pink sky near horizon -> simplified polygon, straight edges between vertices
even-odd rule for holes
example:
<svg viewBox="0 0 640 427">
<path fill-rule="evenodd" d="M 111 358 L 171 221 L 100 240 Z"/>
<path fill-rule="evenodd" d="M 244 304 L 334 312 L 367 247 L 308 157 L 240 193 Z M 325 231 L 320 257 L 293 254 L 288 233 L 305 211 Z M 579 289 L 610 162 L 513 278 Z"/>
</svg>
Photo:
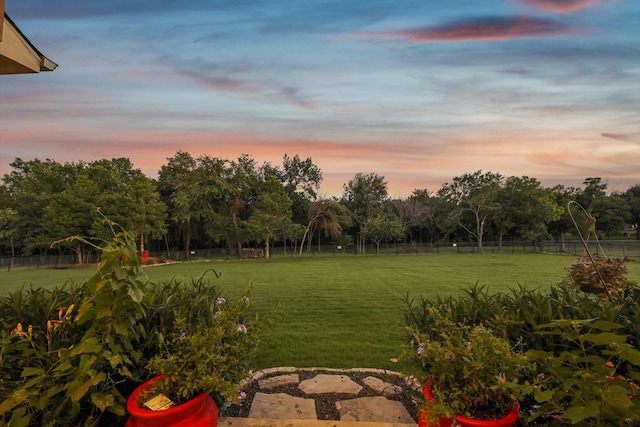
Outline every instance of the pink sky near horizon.
<svg viewBox="0 0 640 427">
<path fill-rule="evenodd" d="M 480 170 L 538 178 L 546 187 L 560 184 L 579 187 L 586 177 L 598 176 L 608 182 L 610 190 L 623 191 L 640 181 L 640 28 L 640 4 L 629 0 L 489 0 L 481 5 L 442 0 L 426 5 L 406 0 L 373 6 L 363 0 L 346 3 L 310 0 L 290 8 L 280 2 L 264 3 L 253 0 L 232 5 L 198 0 L 180 6 L 168 1 L 150 2 L 58 0 L 6 0 L 6 11 L 35 45 L 60 66 L 52 73 L 0 77 L 0 176 L 10 172 L 13 159 L 49 158 L 62 163 L 126 157 L 147 175 L 155 177 L 161 166 L 178 151 L 229 159 L 248 153 L 259 163 L 281 164 L 284 153 L 312 159 L 325 176 L 319 193 L 340 197 L 344 184 L 357 173 L 376 173 L 385 177 L 392 197 L 407 197 L 416 188 L 434 192 L 455 176 Z"/>
</svg>

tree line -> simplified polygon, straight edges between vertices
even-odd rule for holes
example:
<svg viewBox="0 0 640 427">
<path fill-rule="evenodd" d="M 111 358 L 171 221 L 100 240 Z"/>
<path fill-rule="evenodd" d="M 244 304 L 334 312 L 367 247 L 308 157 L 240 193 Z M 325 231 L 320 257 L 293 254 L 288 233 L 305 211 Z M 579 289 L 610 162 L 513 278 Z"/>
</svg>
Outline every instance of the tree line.
<svg viewBox="0 0 640 427">
<path fill-rule="evenodd" d="M 498 173 L 478 171 L 454 177 L 434 193 L 424 189 L 416 189 L 407 198 L 393 199 L 389 197 L 385 177 L 375 173 L 357 173 L 344 185 L 342 197 L 323 197 L 318 194 L 323 173 L 311 160 L 285 154 L 281 165 L 259 164 L 249 154 L 230 160 L 203 155 L 198 157 L 179 151 L 160 168 L 157 179 L 148 178 L 126 158 L 62 164 L 49 159 L 44 161 L 15 159 L 10 173 L 4 175 L 0 187 L 0 255 L 10 256 L 59 253 L 74 253 L 80 265 L 94 248 L 90 242 L 111 239 L 113 223 L 136 234 L 140 251 L 183 250 L 187 259 L 193 248 L 221 247 L 238 256 L 248 247 L 262 247 L 267 258 L 274 243 L 300 255 L 316 244 L 333 244 L 363 252 L 368 241 L 378 248 L 381 243 L 393 241 L 405 244 L 432 242 L 474 241 L 482 252 L 482 243 L 489 238 L 500 243 L 507 240 L 563 240 L 575 227 L 565 208 L 570 201 L 578 202 L 589 214 L 579 217 L 588 231 L 596 222 L 599 236 L 617 236 L 626 224 L 635 229 L 636 238 L 640 239 L 640 183 L 623 192 L 607 192 L 607 183 L 598 177 L 586 177 L 583 188 L 559 186 L 545 188 L 537 179 L 525 176 L 504 176 Z M 71 236 L 82 236 L 85 240 L 67 239 Z"/>
</svg>

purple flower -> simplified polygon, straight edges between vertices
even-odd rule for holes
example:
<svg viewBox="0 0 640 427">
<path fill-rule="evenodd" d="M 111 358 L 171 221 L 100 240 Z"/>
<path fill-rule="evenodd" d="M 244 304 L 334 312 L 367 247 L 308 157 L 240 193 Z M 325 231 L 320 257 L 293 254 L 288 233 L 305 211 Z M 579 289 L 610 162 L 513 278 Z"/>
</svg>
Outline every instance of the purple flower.
<svg viewBox="0 0 640 427">
<path fill-rule="evenodd" d="M 247 329 L 245 325 L 241 324 L 240 323 L 237 327 L 237 331 L 240 332 L 247 334 Z"/>
<path fill-rule="evenodd" d="M 227 302 L 225 298 L 221 297 L 220 297 L 218 298 L 217 298 L 215 302 L 217 305 L 221 305 L 226 303 Z"/>
<path fill-rule="evenodd" d="M 247 394 L 243 391 L 242 391 L 238 393 L 238 397 L 240 400 L 244 400 L 247 396 Z"/>
<path fill-rule="evenodd" d="M 243 302 L 248 305 L 250 300 L 249 299 L 247 296 L 243 296 L 242 299 Z"/>
<path fill-rule="evenodd" d="M 424 353 L 425 349 L 425 343 L 420 342 L 417 351 L 418 356 Z"/>
<path fill-rule="evenodd" d="M 221 316 L 222 312 L 220 311 L 216 311 L 218 312 L 214 313 L 213 317 L 214 319 L 218 319 Z"/>
</svg>

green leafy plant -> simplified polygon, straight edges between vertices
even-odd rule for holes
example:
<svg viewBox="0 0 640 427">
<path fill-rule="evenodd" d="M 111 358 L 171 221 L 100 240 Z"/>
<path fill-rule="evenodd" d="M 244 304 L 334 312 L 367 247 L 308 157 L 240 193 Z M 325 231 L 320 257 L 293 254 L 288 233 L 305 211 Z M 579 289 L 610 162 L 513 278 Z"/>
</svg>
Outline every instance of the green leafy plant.
<svg viewBox="0 0 640 427">
<path fill-rule="evenodd" d="M 537 404 L 531 412 L 529 421 L 552 419 L 565 424 L 584 426 L 613 426 L 636 425 L 640 417 L 640 352 L 627 342 L 627 337 L 617 332 L 623 328 L 619 323 L 595 319 L 575 320 L 565 319 L 538 326 L 539 334 L 557 336 L 563 344 L 554 351 L 528 350 L 525 357 L 537 364 L 538 373 L 534 384 L 523 388 L 523 393 L 532 393 Z"/>
<path fill-rule="evenodd" d="M 144 313 L 142 305 L 145 276 L 140 267 L 133 234 L 122 232 L 102 248 L 101 258 L 93 276 L 81 286 L 72 285 L 69 292 L 65 287 L 50 292 L 39 289 L 21 289 L 0 302 L 0 310 L 13 322 L 10 331 L 5 324 L 1 333 L 2 348 L 0 352 L 0 422 L 15 426 L 25 426 L 35 422 L 45 426 L 73 426 L 83 422 L 90 422 L 106 411 L 124 416 L 125 397 L 117 387 L 125 381 L 135 379 L 134 371 L 143 356 L 136 348 L 144 332 L 139 325 Z"/>
<path fill-rule="evenodd" d="M 451 313 L 441 313 L 435 308 L 429 308 L 428 313 L 432 322 L 431 329 L 439 331 L 436 338 L 414 330 L 410 354 L 420 367 L 434 399 L 426 399 L 425 406 L 429 421 L 434 421 L 439 417 L 452 418 L 458 415 L 483 419 L 495 419 L 505 415 L 517 406 L 519 396 L 516 384 L 527 375 L 528 366 L 522 353 L 516 350 L 508 339 L 497 335 L 490 329 L 481 325 L 471 325 L 450 320 Z"/>
<path fill-rule="evenodd" d="M 200 284 L 198 294 L 210 296 L 206 300 L 212 300 L 206 311 L 197 317 L 187 318 L 180 315 L 176 318 L 169 334 L 160 334 L 161 352 L 150 360 L 148 367 L 152 373 L 166 375 L 157 383 L 156 390 L 165 394 L 177 403 L 182 403 L 201 393 L 213 394 L 218 403 L 237 400 L 240 381 L 248 376 L 251 357 L 257 347 L 259 330 L 267 324 L 267 316 L 249 318 L 250 300 L 249 296 L 251 288 L 243 295 L 232 300 L 221 296 L 214 287 Z"/>
</svg>

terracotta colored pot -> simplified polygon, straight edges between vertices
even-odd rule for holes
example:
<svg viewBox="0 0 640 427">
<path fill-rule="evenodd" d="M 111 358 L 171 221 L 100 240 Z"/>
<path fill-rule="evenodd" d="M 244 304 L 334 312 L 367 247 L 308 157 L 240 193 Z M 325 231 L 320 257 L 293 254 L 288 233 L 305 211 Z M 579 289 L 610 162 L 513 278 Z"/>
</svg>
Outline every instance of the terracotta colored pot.
<svg viewBox="0 0 640 427">
<path fill-rule="evenodd" d="M 448 427 L 452 426 L 453 419 L 451 418 L 438 417 L 439 421 L 437 425 L 430 423 L 428 423 L 423 419 L 428 416 L 428 410 L 423 410 L 419 412 L 418 427 Z M 425 384 L 423 388 L 423 396 L 429 400 L 433 400 L 433 396 L 428 386 Z"/>
<path fill-rule="evenodd" d="M 456 416 L 456 420 L 458 424 L 462 427 L 517 427 L 518 414 L 516 410 L 511 410 L 506 416 L 500 419 L 494 420 L 481 420 L 468 418 L 460 415 Z"/>
<path fill-rule="evenodd" d="M 217 406 L 211 397 L 205 393 L 200 394 L 193 399 L 185 403 L 168 409 L 157 411 L 149 410 L 141 407 L 142 401 L 147 391 L 153 388 L 155 382 L 163 378 L 163 376 L 158 376 L 147 381 L 135 389 L 128 399 L 126 406 L 130 416 L 124 427 L 216 427 L 218 423 L 218 410 Z"/>
<path fill-rule="evenodd" d="M 458 414 L 455 418 L 457 424 L 462 427 L 517 427 L 518 413 L 516 410 L 511 410 L 505 417 L 495 420 L 483 420 L 468 418 Z M 438 425 L 428 424 L 423 420 L 423 416 L 427 415 L 428 411 L 424 410 L 420 412 L 418 423 L 418 427 L 450 427 L 453 423 L 453 419 L 440 417 Z M 429 400 L 433 400 L 433 395 L 426 384 L 423 389 L 424 396 Z"/>
</svg>

